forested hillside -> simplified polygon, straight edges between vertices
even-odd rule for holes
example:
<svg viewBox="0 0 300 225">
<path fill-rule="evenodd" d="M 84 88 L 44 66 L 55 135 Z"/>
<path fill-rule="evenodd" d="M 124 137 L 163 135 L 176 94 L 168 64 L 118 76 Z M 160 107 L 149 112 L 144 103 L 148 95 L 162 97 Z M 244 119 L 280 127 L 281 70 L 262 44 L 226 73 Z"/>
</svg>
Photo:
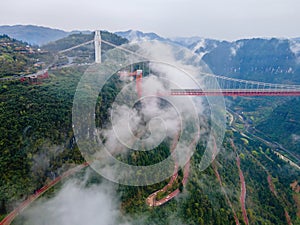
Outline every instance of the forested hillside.
<svg viewBox="0 0 300 225">
<path fill-rule="evenodd" d="M 289 40 L 282 40 L 274 38 L 272 39 L 253 39 L 239 40 L 235 42 L 227 42 L 225 41 L 220 43 L 211 51 L 204 55 L 203 59 L 210 67 L 214 73 L 235 78 L 260 81 L 272 83 L 290 83 L 292 82 L 299 83 L 300 79 L 299 75 L 300 69 L 298 55 L 293 49 L 293 43 Z"/>
<path fill-rule="evenodd" d="M 54 42 L 49 43 L 41 47 L 51 52 L 56 52 L 70 48 L 81 44 L 87 42 L 94 40 L 94 33 L 89 34 L 80 33 L 76 34 L 72 34 L 66 37 L 61 39 Z M 80 47 L 63 54 L 68 57 L 72 58 L 73 62 L 78 63 L 88 62 L 90 63 L 94 62 L 94 44 L 92 41 L 91 43 Z M 113 34 L 106 31 L 101 31 L 101 37 L 104 41 L 108 41 L 115 45 L 120 45 L 128 42 L 127 40 L 119 36 Z M 113 47 L 102 42 L 102 54 L 108 50 L 112 49 Z"/>
<path fill-rule="evenodd" d="M 266 136 L 270 137 L 270 139 L 280 143 L 287 148 L 293 151 L 296 156 L 300 159 L 300 150 L 299 152 L 300 144 L 300 99 L 294 99 L 280 105 L 274 109 L 269 117 L 268 117 L 257 126 L 257 129 L 263 132 Z"/>
<path fill-rule="evenodd" d="M 42 67 L 42 63 L 46 63 L 40 60 L 46 60 L 50 58 L 47 52 L 39 50 L 35 47 L 30 46 L 26 43 L 13 39 L 6 35 L 2 35 L 0 38 L 0 78 L 2 77 L 16 75 L 27 74 L 35 72 Z"/>
<path fill-rule="evenodd" d="M 78 82 L 82 74 L 79 70 L 67 69 L 50 73 L 50 80 L 44 80 L 43 85 L 37 85 L 23 84 L 18 81 L 1 83 L 0 90 L 0 121 L 1 125 L 0 130 L 1 134 L 0 149 L 0 168 L 1 172 L 0 185 L 0 193 L 2 204 L 1 213 L 11 209 L 10 204 L 27 196 L 43 185 L 47 177 L 52 178 L 67 161 L 71 163 L 82 162 L 80 154 L 75 148 L 71 126 L 71 112 L 73 96 Z"/>
<path fill-rule="evenodd" d="M 0 214 L 3 214 L 11 210 L 14 203 L 25 198 L 43 185 L 44 185 L 47 179 L 52 179 L 67 168 L 72 164 L 84 162 L 77 148 L 73 134 L 71 120 L 72 118 L 71 114 L 73 99 L 77 85 L 87 66 L 79 66 L 73 65 L 73 67 L 63 68 L 59 68 L 49 71 L 49 79 L 45 79 L 40 85 L 33 85 L 27 82 L 22 83 L 18 80 L 10 81 L 1 81 L 0 86 L 0 131 L 1 135 L 0 146 Z M 3 48 L 8 50 L 2 54 L 16 56 L 16 64 L 23 59 L 27 64 L 22 64 L 20 71 L 24 72 L 24 68 L 31 70 L 36 71 L 28 57 L 21 54 L 20 57 L 25 57 L 18 61 L 19 53 L 14 49 L 20 46 L 25 46 L 26 51 L 33 51 L 31 48 L 20 42 L 3 35 L 4 43 L 11 43 Z M 118 45 L 126 42 L 126 40 L 104 31 L 103 38 Z M 6 74 L 14 74 L 16 66 L 10 66 L 9 62 L 6 61 L 1 65 Z M 81 35 L 84 37 L 76 40 L 70 44 L 80 43 L 87 38 L 93 38 L 90 36 Z M 64 49 L 71 46 L 60 44 L 59 47 Z M 58 43 L 67 43 L 63 40 Z M 112 47 L 106 47 L 105 51 Z"/>
</svg>

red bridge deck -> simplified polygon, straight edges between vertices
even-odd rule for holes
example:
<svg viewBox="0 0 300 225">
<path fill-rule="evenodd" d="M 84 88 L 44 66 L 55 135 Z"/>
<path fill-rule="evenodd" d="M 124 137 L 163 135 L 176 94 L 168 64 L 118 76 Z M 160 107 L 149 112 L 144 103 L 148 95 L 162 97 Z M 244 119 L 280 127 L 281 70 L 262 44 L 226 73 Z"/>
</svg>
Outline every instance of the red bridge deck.
<svg viewBox="0 0 300 225">
<path fill-rule="evenodd" d="M 276 89 L 226 89 L 212 90 L 190 89 L 172 89 L 171 91 L 171 95 L 176 96 L 300 96 L 300 90 Z"/>
</svg>

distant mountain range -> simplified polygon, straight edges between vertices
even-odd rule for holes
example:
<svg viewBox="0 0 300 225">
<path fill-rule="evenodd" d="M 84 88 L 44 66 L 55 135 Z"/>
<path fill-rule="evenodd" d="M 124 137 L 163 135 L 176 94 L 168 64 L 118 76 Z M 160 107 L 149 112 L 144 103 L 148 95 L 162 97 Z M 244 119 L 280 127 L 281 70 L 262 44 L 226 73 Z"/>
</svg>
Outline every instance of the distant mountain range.
<svg viewBox="0 0 300 225">
<path fill-rule="evenodd" d="M 281 39 L 271 38 L 273 39 L 265 39 L 256 38 L 252 39 L 239 40 L 234 42 L 222 42 L 217 45 L 218 46 L 203 56 L 203 59 L 214 73 L 241 79 L 277 83 L 300 82 L 300 43 L 293 40 Z"/>
<path fill-rule="evenodd" d="M 67 32 L 62 30 L 39 26 L 29 25 L 15 25 L 13 26 L 0 26 L 0 35 L 5 34 L 11 37 L 28 43 L 34 45 L 43 45 L 56 40 L 66 37 L 71 34 L 83 32 L 81 33 L 92 33 L 89 31 L 77 31 Z"/>
<path fill-rule="evenodd" d="M 185 37 L 165 38 L 160 36 L 152 32 L 148 33 L 145 33 L 141 31 L 134 30 L 130 30 L 126 31 L 116 32 L 115 34 L 127 39 L 132 42 L 146 40 L 154 40 L 176 44 L 190 49 L 196 51 L 201 52 L 201 47 L 204 47 L 200 44 L 198 43 L 202 43 L 206 42 L 206 48 L 210 49 L 215 46 L 215 43 L 219 43 L 220 41 L 215 40 L 211 39 L 207 39 L 195 36 L 193 37 Z"/>
<path fill-rule="evenodd" d="M 140 31 L 132 30 L 127 30 L 129 31 L 124 31 L 116 32 L 114 33 L 122 37 L 127 39 L 132 42 L 132 41 L 149 40 L 167 41 L 171 41 L 169 39 L 162 37 L 152 32 L 150 33 L 145 33 Z"/>
</svg>

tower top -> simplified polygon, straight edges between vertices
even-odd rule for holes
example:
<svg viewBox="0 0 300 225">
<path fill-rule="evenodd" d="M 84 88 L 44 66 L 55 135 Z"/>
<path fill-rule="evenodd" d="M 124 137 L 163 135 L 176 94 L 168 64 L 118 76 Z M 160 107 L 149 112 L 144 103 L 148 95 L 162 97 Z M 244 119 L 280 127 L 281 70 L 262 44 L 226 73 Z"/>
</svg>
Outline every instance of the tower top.
<svg viewBox="0 0 300 225">
<path fill-rule="evenodd" d="M 100 30 L 96 30 L 95 33 L 95 37 L 98 36 L 101 38 Z"/>
</svg>

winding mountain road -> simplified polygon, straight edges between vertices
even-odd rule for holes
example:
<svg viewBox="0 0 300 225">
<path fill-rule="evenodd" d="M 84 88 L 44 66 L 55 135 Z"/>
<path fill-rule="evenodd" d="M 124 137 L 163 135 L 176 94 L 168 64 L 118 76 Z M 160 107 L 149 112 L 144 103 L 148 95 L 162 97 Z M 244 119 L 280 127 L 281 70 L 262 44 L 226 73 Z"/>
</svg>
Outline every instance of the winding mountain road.
<svg viewBox="0 0 300 225">
<path fill-rule="evenodd" d="M 175 160 L 174 173 L 171 178 L 167 185 L 165 186 L 161 189 L 149 195 L 146 200 L 146 204 L 151 207 L 161 206 L 177 196 L 180 192 L 179 188 L 178 188 L 169 194 L 165 197 L 159 200 L 157 200 L 157 195 L 160 193 L 164 193 L 170 188 L 171 188 L 174 182 L 178 177 L 178 167 L 176 159 Z M 189 174 L 190 168 L 190 160 L 189 160 L 184 167 L 182 183 L 185 186 L 187 182 Z M 177 143 L 178 143 L 179 133 L 178 133 L 174 140 L 170 149 L 171 149 L 171 153 L 173 152 L 176 147 Z M 198 135 L 189 146 L 191 148 L 195 147 L 195 145 L 198 139 Z M 198 129 L 198 133 L 200 132 Z"/>
</svg>

